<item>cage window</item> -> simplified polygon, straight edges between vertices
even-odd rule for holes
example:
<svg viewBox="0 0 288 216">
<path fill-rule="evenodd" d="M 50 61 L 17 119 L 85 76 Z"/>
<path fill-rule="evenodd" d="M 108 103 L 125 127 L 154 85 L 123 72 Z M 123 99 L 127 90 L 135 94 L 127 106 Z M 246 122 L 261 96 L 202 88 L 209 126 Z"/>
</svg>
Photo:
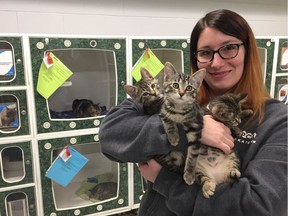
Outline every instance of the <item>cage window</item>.
<svg viewBox="0 0 288 216">
<path fill-rule="evenodd" d="M 4 133 L 9 132 L 13 132 L 18 130 L 20 126 L 20 122 L 19 107 L 18 99 L 13 95 L 0 95 L 0 132 Z"/>
<path fill-rule="evenodd" d="M 10 82 L 15 78 L 16 74 L 15 60 L 14 55 L 14 51 L 13 47 L 9 42 L 5 41 L 0 41 L 0 82 Z"/>
<path fill-rule="evenodd" d="M 72 147 L 83 155 L 88 158 L 88 162 L 73 179 L 65 188 L 56 183 L 52 180 L 52 188 L 55 207 L 57 210 L 61 210 L 69 208 L 78 208 L 97 204 L 110 201 L 115 199 L 118 197 L 119 189 L 119 167 L 118 163 L 113 162 L 105 157 L 101 152 L 99 143 L 91 143 L 87 144 L 72 145 L 74 146 Z M 52 150 L 51 159 L 51 164 L 64 148 Z"/>
<path fill-rule="evenodd" d="M 110 108 L 116 105 L 117 97 L 117 72 L 115 52 L 111 50 L 91 49 L 80 48 L 78 49 L 72 48 L 74 49 L 66 49 L 48 50 L 51 52 L 65 65 L 73 72 L 72 76 L 59 88 L 51 95 L 47 101 L 48 108 L 51 119 L 62 119 L 62 120 L 74 118 L 86 118 L 97 117 L 105 115 Z"/>
<path fill-rule="evenodd" d="M 7 183 L 17 182 L 21 181 L 24 178 L 25 174 L 25 169 L 23 151 L 21 148 L 14 146 L 15 147 L 10 147 L 4 148 L 1 152 L 2 176 L 4 181 L 9 182 Z"/>
<path fill-rule="evenodd" d="M 168 61 L 173 64 L 173 65 L 178 72 L 184 72 L 184 64 L 183 55 L 183 51 L 178 49 L 157 48 L 156 48 L 155 49 L 151 49 L 152 51 L 155 55 L 162 63 L 163 64 Z M 163 73 L 163 69 L 156 77 L 161 85 L 163 84 L 164 78 Z"/>
<path fill-rule="evenodd" d="M 25 194 L 21 192 L 16 192 L 18 193 L 13 193 L 7 196 L 6 199 L 6 211 L 8 212 L 7 215 L 12 216 L 27 216 L 29 215 L 28 208 L 28 203 L 26 194 Z"/>
</svg>

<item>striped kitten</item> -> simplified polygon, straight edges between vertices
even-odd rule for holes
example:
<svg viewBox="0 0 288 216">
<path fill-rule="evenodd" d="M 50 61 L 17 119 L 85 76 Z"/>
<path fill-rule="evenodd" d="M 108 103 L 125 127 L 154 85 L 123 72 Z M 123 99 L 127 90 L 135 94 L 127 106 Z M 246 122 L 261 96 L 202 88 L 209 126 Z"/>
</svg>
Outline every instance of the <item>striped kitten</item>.
<svg viewBox="0 0 288 216">
<path fill-rule="evenodd" d="M 195 170 L 196 174 L 196 182 L 202 185 L 202 192 L 204 197 L 208 198 L 213 195 L 215 190 L 216 186 L 222 183 L 230 183 L 236 180 L 241 176 L 240 169 L 240 162 L 235 151 L 232 150 L 229 154 L 226 154 L 219 149 L 201 144 L 200 153 L 197 159 L 197 162 Z M 242 110 L 242 105 L 247 98 L 247 94 L 232 94 L 230 93 L 217 97 L 210 101 L 204 113 L 212 115 L 214 119 L 223 123 L 229 128 L 230 128 L 233 136 L 236 137 L 241 136 L 242 131 L 237 125 L 241 123 L 242 119 L 247 117 L 253 113 L 253 111 L 249 109 Z"/>
<path fill-rule="evenodd" d="M 202 69 L 191 75 L 187 75 L 183 73 L 178 73 L 172 64 L 167 61 L 164 68 L 164 81 L 163 85 L 164 91 L 164 102 L 160 114 L 168 139 L 171 145 L 175 146 L 179 143 L 178 124 L 182 125 L 186 134 L 188 145 L 184 168 L 184 180 L 189 185 L 193 184 L 195 180 L 195 168 L 201 145 L 200 141 L 203 124 L 203 119 L 201 107 L 196 100 L 196 96 L 199 89 L 206 74 L 206 70 Z"/>
<path fill-rule="evenodd" d="M 159 113 L 161 109 L 163 102 L 163 95 L 162 90 L 158 84 L 158 80 L 152 77 L 149 71 L 144 68 L 140 69 L 141 76 L 141 80 L 137 82 L 135 86 L 131 85 L 125 85 L 124 90 L 131 98 L 138 102 L 143 104 L 143 109 L 146 114 L 151 115 Z M 179 172 L 183 173 L 184 166 L 184 157 L 183 153 L 177 151 L 173 151 L 167 154 L 157 155 L 155 154 L 153 158 L 157 161 L 163 166 L 174 172 Z"/>
<path fill-rule="evenodd" d="M 92 101 L 88 99 L 75 99 L 72 104 L 72 109 L 74 116 L 78 118 L 91 117 L 99 116 L 101 113 L 101 106 L 100 108 L 99 104 L 94 104 L 93 101 Z"/>
<path fill-rule="evenodd" d="M 160 110 L 163 102 L 163 95 L 157 79 L 153 78 L 149 71 L 146 69 L 142 67 L 140 70 L 141 76 L 141 80 L 137 82 L 136 86 L 130 85 L 125 85 L 124 87 L 124 91 L 133 99 L 143 104 L 143 108 L 145 113 L 150 115 L 154 114 L 159 113 Z"/>
<path fill-rule="evenodd" d="M 231 129 L 232 135 L 237 136 L 237 137 L 241 135 L 243 131 L 237 126 L 241 123 L 242 119 L 247 117 L 253 113 L 254 112 L 250 109 L 242 109 L 242 104 L 247 100 L 248 96 L 248 94 L 244 93 L 235 94 L 229 93 L 226 94 L 221 96 L 219 96 L 210 101 L 206 108 L 206 114 L 208 114 L 212 115 L 214 119 L 221 122 Z"/>
</svg>

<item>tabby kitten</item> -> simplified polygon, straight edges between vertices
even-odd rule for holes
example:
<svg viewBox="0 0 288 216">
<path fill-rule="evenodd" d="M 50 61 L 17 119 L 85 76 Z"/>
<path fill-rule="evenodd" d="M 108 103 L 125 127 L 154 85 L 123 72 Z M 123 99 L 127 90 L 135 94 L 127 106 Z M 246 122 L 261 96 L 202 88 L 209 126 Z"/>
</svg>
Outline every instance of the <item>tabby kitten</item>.
<svg viewBox="0 0 288 216">
<path fill-rule="evenodd" d="M 189 185 L 193 184 L 195 180 L 195 167 L 201 144 L 199 140 L 201 137 L 201 132 L 203 125 L 203 118 L 201 108 L 196 100 L 196 96 L 199 89 L 206 74 L 206 70 L 202 69 L 191 75 L 187 75 L 183 73 L 178 73 L 174 67 L 170 62 L 166 62 L 164 69 L 164 81 L 163 85 L 164 91 L 164 102 L 160 114 L 168 139 L 171 145 L 176 146 L 179 141 L 179 137 L 177 124 L 182 125 L 186 134 L 188 145 L 184 170 L 184 180 Z"/>
<path fill-rule="evenodd" d="M 75 99 L 72 104 L 72 109 L 73 113 L 77 118 L 92 117 L 99 116 L 101 113 L 101 109 L 99 105 L 100 104 L 94 104 L 91 100 L 85 99 Z"/>
<path fill-rule="evenodd" d="M 206 113 L 212 115 L 214 119 L 223 123 L 229 128 L 230 128 L 233 135 L 236 136 L 240 136 L 242 133 L 242 131 L 238 126 L 243 118 L 247 117 L 253 113 L 254 112 L 250 109 L 242 109 L 242 104 L 247 100 L 248 94 L 244 93 L 235 94 L 230 93 L 217 97 L 210 101 L 206 108 Z"/>
<path fill-rule="evenodd" d="M 100 200 L 100 201 L 109 199 L 115 197 L 116 197 L 117 193 L 117 183 L 113 182 L 104 182 L 96 185 L 96 186 L 89 190 L 90 192 L 89 198 L 91 199 Z"/>
<path fill-rule="evenodd" d="M 144 112 L 150 115 L 157 113 L 160 111 L 163 101 L 163 94 L 162 94 L 160 86 L 158 84 L 158 80 L 152 77 L 152 76 L 148 70 L 142 67 L 140 70 L 141 76 L 141 80 L 137 82 L 136 86 L 130 85 L 126 85 L 124 86 L 124 90 L 129 96 L 140 103 L 144 104 L 143 105 Z"/>
<path fill-rule="evenodd" d="M 143 109 L 146 114 L 151 115 L 159 113 L 161 109 L 163 102 L 163 95 L 162 90 L 158 84 L 158 80 L 152 77 L 152 76 L 148 70 L 142 67 L 140 70 L 141 75 L 141 79 L 135 86 L 129 85 L 125 85 L 124 88 L 125 92 L 133 99 L 138 102 L 143 104 Z M 184 157 L 183 153 L 176 151 L 169 152 L 171 153 L 160 155 L 154 155 L 153 158 L 157 161 L 163 166 L 174 172 L 179 172 L 183 173 L 184 165 Z"/>
<path fill-rule="evenodd" d="M 229 183 L 234 181 L 241 176 L 240 169 L 240 163 L 239 159 L 236 154 L 233 150 L 228 154 L 226 154 L 219 149 L 201 144 L 200 153 L 197 159 L 197 163 L 195 168 L 196 178 L 196 182 L 202 185 L 202 192 L 204 197 L 208 198 L 213 195 L 215 190 L 216 186 L 222 183 Z M 240 136 L 242 134 L 242 130 L 238 126 L 242 119 L 252 114 L 254 112 L 250 109 L 242 110 L 242 105 L 247 98 L 247 94 L 230 94 L 223 95 L 215 98 L 211 100 L 206 109 L 204 109 L 206 114 L 212 115 L 214 119 L 219 121 L 223 123 L 231 129 L 232 135 L 236 136 Z"/>
</svg>

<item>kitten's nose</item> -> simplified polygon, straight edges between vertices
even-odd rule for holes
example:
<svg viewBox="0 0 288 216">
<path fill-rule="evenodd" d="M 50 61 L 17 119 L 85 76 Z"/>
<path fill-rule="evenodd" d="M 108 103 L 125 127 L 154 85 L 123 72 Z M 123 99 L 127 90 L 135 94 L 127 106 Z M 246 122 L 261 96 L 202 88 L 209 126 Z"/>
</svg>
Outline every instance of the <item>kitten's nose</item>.
<svg viewBox="0 0 288 216">
<path fill-rule="evenodd" d="M 154 91 L 153 91 L 149 94 L 152 96 L 156 96 L 156 92 Z"/>
<path fill-rule="evenodd" d="M 185 93 L 182 89 L 179 89 L 178 94 L 180 95 L 181 99 Z"/>
<path fill-rule="evenodd" d="M 214 157 L 208 157 L 207 160 L 211 163 L 215 162 L 216 158 Z"/>
</svg>

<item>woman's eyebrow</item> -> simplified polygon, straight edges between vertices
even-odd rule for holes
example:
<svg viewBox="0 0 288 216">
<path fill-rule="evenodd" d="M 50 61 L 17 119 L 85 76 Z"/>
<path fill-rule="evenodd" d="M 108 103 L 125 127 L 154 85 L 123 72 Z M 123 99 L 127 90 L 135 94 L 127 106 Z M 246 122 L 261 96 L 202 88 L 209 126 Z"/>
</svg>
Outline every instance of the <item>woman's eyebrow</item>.
<svg viewBox="0 0 288 216">
<path fill-rule="evenodd" d="M 226 40 L 228 41 L 223 41 L 219 46 L 217 49 L 221 47 L 229 44 L 240 43 L 239 41 L 233 40 Z M 202 46 L 196 50 L 204 50 L 202 49 L 209 50 L 213 50 L 210 45 L 206 45 Z"/>
</svg>

